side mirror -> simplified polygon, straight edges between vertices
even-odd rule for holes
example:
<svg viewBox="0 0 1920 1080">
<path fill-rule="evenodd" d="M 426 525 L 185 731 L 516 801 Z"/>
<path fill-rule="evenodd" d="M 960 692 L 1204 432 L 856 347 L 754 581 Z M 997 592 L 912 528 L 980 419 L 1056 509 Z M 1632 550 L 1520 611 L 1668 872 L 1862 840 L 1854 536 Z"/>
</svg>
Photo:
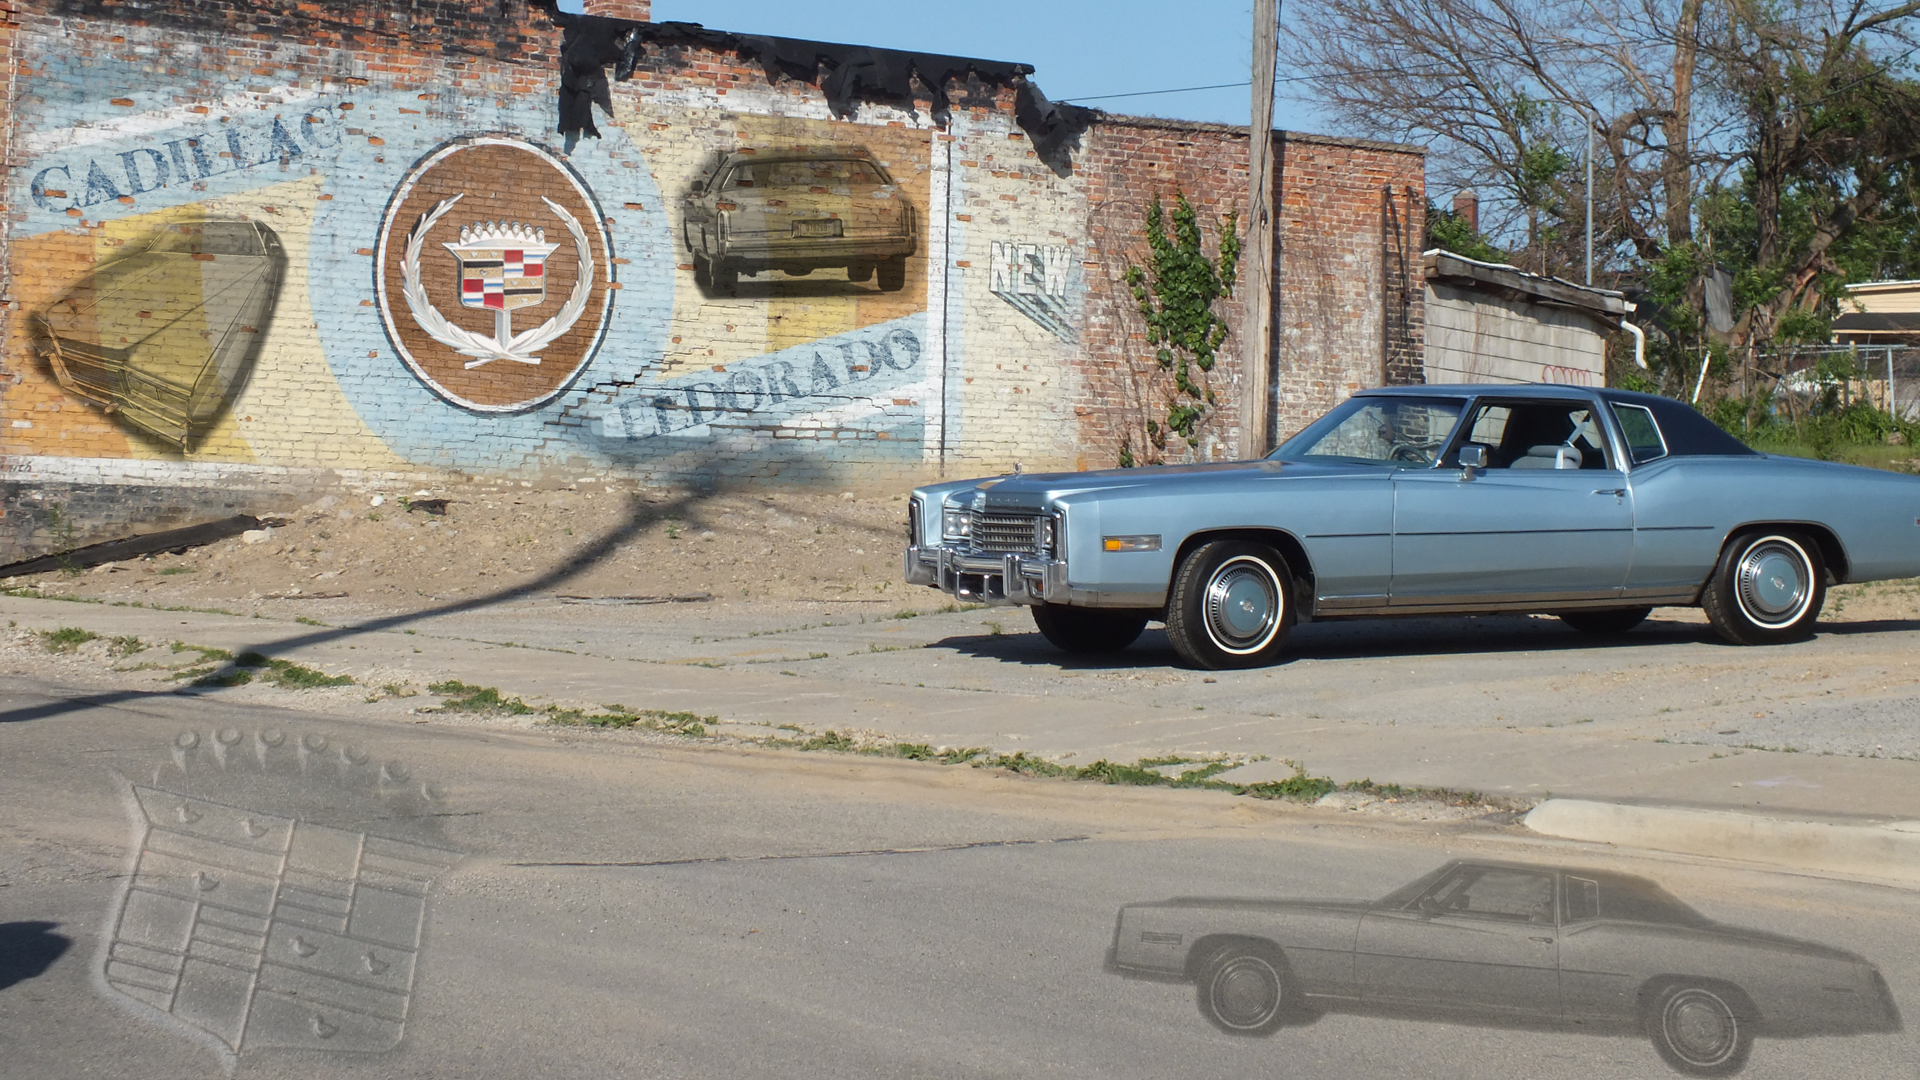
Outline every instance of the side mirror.
<svg viewBox="0 0 1920 1080">
<path fill-rule="evenodd" d="M 1457 455 L 1458 464 L 1462 470 L 1462 478 L 1470 478 L 1474 470 L 1486 469 L 1488 461 L 1488 448 L 1482 444 L 1468 443 L 1461 446 Z"/>
</svg>

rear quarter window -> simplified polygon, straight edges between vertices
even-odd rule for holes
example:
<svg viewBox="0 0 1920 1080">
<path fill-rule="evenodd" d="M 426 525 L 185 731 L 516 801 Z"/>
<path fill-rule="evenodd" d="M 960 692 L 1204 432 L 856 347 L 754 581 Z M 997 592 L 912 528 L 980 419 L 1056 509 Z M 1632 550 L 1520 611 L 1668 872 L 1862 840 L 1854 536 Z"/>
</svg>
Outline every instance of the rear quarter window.
<svg viewBox="0 0 1920 1080">
<path fill-rule="evenodd" d="M 1660 429 L 1650 409 L 1636 405 L 1615 404 L 1613 408 L 1629 450 L 1633 463 L 1641 464 L 1668 456 L 1669 451 Z"/>
<path fill-rule="evenodd" d="M 1757 456 L 1755 452 L 1684 402 L 1655 395 L 1622 393 L 1618 396 L 1606 395 L 1628 443 L 1633 462 L 1637 464 L 1667 456 L 1680 457 L 1718 456 Z"/>
</svg>

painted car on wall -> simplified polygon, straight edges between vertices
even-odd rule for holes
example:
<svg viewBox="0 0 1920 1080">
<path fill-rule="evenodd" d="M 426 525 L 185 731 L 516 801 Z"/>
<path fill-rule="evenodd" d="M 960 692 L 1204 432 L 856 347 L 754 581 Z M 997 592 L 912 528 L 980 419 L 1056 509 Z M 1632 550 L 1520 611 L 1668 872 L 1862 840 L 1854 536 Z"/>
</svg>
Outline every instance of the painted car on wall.
<svg viewBox="0 0 1920 1080">
<path fill-rule="evenodd" d="M 974 602 L 1028 604 L 1043 635 L 1069 653 L 1112 653 L 1134 642 L 1149 620 L 1161 620 L 1181 661 L 1205 669 L 1272 663 L 1295 622 L 1307 619 L 1500 612 L 1556 614 L 1576 630 L 1601 635 L 1625 633 L 1658 606 L 1700 606 L 1720 636 L 1739 644 L 1787 643 L 1810 635 L 1831 584 L 1920 576 L 1920 477 L 1754 452 L 1680 401 L 1624 391 L 1547 385 L 1385 387 L 1356 394 L 1259 461 L 968 480 L 921 487 L 910 499 L 906 579 Z"/>
<path fill-rule="evenodd" d="M 872 156 L 846 151 L 731 153 L 686 197 L 682 241 L 693 257 L 696 279 L 704 288 L 727 290 L 737 284 L 739 275 L 778 270 L 800 277 L 825 268 L 845 268 L 849 282 L 876 280 L 881 291 L 899 291 L 906 283 L 906 259 L 915 249 L 916 229 L 914 210 L 903 191 Z"/>
<path fill-rule="evenodd" d="M 131 253 L 101 266 L 38 316 L 41 349 L 63 388 L 172 448 L 184 451 L 243 386 L 255 362 L 275 308 L 286 267 L 285 249 L 271 227 L 241 219 L 195 218 L 172 222 Z"/>
<path fill-rule="evenodd" d="M 1569 1027 L 1596 1033 L 1645 1033 L 1668 1066 L 1699 1077 L 1733 1075 L 1744 1067 L 1755 1039 L 1899 1032 L 1903 1021 L 1878 968 L 1855 954 L 1807 941 L 1713 922 L 1647 879 L 1610 872 L 1506 862 L 1455 861 L 1375 901 L 1179 898 L 1121 908 L 1105 967 L 1126 977 L 1194 983 L 1201 1016 L 1229 1035 L 1264 1036 L 1335 1010 L 1491 1025 Z"/>
</svg>

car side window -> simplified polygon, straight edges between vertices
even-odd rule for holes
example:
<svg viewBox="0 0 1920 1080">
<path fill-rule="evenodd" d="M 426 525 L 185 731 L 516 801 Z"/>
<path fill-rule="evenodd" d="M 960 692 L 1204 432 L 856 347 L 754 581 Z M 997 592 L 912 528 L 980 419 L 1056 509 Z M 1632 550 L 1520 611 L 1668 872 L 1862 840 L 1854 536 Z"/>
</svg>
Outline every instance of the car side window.
<svg viewBox="0 0 1920 1080">
<path fill-rule="evenodd" d="M 1668 448 L 1651 411 L 1643 406 L 1620 404 L 1614 404 L 1612 408 L 1626 441 L 1634 464 L 1641 464 L 1659 459 L 1668 455 Z"/>
<path fill-rule="evenodd" d="M 1593 880 L 1568 876 L 1565 880 L 1563 897 L 1564 915 L 1563 921 L 1568 924 L 1599 918 L 1599 883 Z"/>
<path fill-rule="evenodd" d="M 1552 875 L 1496 868 L 1466 872 L 1443 883 L 1422 899 L 1421 907 L 1441 913 L 1473 915 L 1501 920 L 1550 924 L 1554 922 L 1554 891 Z"/>
<path fill-rule="evenodd" d="M 1474 411 L 1465 441 L 1488 447 L 1488 467 L 1495 469 L 1607 469 L 1607 453 L 1591 407 L 1583 404 L 1534 402 L 1480 403 Z"/>
</svg>

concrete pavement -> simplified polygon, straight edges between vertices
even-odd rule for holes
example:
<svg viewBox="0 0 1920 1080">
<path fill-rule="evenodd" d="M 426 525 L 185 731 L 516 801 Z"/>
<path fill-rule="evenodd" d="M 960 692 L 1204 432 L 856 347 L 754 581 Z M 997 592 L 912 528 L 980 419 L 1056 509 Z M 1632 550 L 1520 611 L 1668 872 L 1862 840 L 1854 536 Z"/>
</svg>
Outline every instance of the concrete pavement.
<svg viewBox="0 0 1920 1080">
<path fill-rule="evenodd" d="M 910 742 L 1028 752 L 1074 764 L 1169 754 L 1267 757 L 1224 776 L 1248 782 L 1291 773 L 1290 760 L 1335 779 L 1466 789 L 1527 800 L 1555 796 L 1718 809 L 1867 824 L 1920 819 L 1919 624 L 1842 624 L 1807 644 L 1739 650 L 1713 641 L 1693 613 L 1669 612 L 1621 641 L 1595 644 L 1546 620 L 1517 618 L 1318 624 L 1300 628 L 1291 661 L 1270 669 L 1206 674 L 1176 669 L 1158 632 L 1110 662 L 1070 661 L 1044 644 L 1018 609 L 923 610 L 907 619 L 892 605 L 759 606 L 570 604 L 547 598 L 338 626 L 4 596 L 0 615 L 30 631 L 76 626 L 104 635 L 262 651 L 358 678 L 361 688 L 457 679 L 541 703 L 610 704 L 716 714 L 746 734 L 791 724 L 811 731 L 854 728 Z M 111 672 L 105 659 L 61 661 L 68 676 L 151 694 L 178 687 L 153 674 Z M 346 714 L 385 715 L 421 703 L 363 702 L 364 690 L 312 691 Z M 255 686 L 198 693 L 263 702 L 288 693 Z"/>
<path fill-rule="evenodd" d="M 1175 895 L 1375 898 L 1451 858 L 1479 858 L 1614 870 L 1646 876 L 1713 919 L 1856 952 L 1878 966 L 1900 1004 L 1920 996 L 1913 893 L 1696 859 L 1616 852 L 1541 838 L 1493 820 L 1411 825 L 1208 793 L 1053 783 L 912 762 L 668 745 L 627 733 L 396 723 L 391 716 L 348 716 L 320 696 L 160 695 L 89 704 L 75 688 L 15 676 L 0 701 L 0 927 L 59 948 L 43 965 L 8 964 L 0 993 L 0 1073 L 37 1077 L 218 1075 L 222 1058 L 187 1025 L 161 1026 L 95 980 L 117 940 L 113 915 L 138 843 L 121 796 L 128 781 L 193 787 L 259 814 L 299 812 L 312 825 L 339 806 L 300 787 L 223 791 L 250 758 L 215 767 L 211 747 L 273 731 L 302 747 L 318 734 L 343 753 L 289 774 L 329 790 L 325 769 L 360 754 L 382 774 L 439 785 L 438 841 L 466 857 L 432 884 L 399 1043 L 378 1053 L 248 1048 L 228 1069 L 236 1077 L 847 1077 L 1153 1077 L 1298 1072 L 1334 1078 L 1531 1076 L 1587 1080 L 1672 1075 L 1636 1030 L 1606 1037 L 1567 1027 L 1336 1013 L 1260 1040 L 1223 1036 L 1197 1014 L 1192 986 L 1120 980 L 1099 967 L 1120 904 Z M 1911 1033 L 1759 1040 L 1745 1077 L 1910 1075 Z M 345 1040 L 354 1030 L 325 1022 L 279 1033 L 326 1032 Z M 202 757 L 174 753 L 190 731 Z"/>
</svg>

